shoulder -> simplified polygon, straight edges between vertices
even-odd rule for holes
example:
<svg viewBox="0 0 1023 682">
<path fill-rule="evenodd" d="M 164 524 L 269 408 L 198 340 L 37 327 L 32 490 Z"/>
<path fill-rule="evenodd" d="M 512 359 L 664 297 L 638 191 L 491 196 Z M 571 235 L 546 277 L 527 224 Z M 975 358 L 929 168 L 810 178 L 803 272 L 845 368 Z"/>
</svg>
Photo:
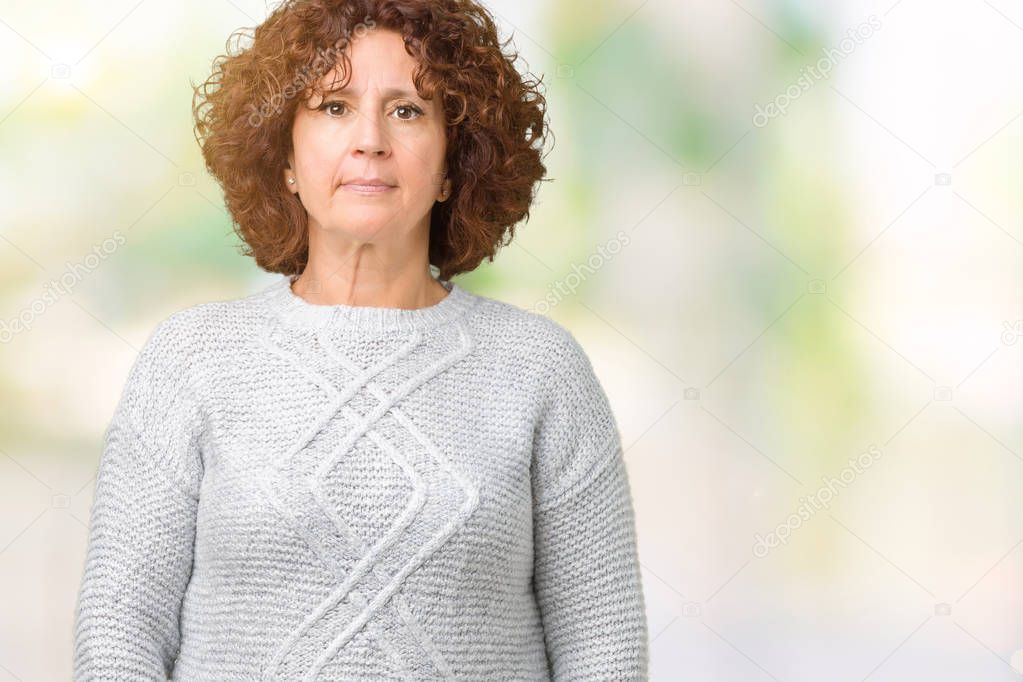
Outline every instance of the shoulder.
<svg viewBox="0 0 1023 682">
<path fill-rule="evenodd" d="M 164 357 L 167 361 L 175 361 L 187 364 L 212 359 L 238 338 L 251 338 L 259 328 L 266 314 L 259 303 L 265 294 L 265 290 L 234 298 L 200 302 L 166 313 L 152 328 L 140 355 Z"/>
<path fill-rule="evenodd" d="M 474 310 L 472 325 L 478 344 L 484 348 L 483 353 L 506 370 L 514 373 L 517 385 L 530 395 L 535 407 L 535 416 L 541 429 L 545 427 L 556 431 L 586 429 L 606 436 L 608 430 L 615 427 L 608 397 L 595 371 L 591 358 L 578 338 L 569 327 L 554 319 L 509 303 L 484 297 Z"/>
<path fill-rule="evenodd" d="M 202 368 L 208 342 L 204 336 L 204 322 L 208 317 L 203 304 L 177 310 L 164 315 L 151 327 L 130 368 L 125 385 L 125 398 L 133 402 L 157 404 L 168 399 L 170 395 L 194 390 Z"/>
<path fill-rule="evenodd" d="M 247 314 L 246 298 L 195 303 L 166 313 L 152 325 L 133 363 L 127 381 L 140 390 L 147 386 L 150 391 L 164 386 L 169 392 L 186 390 L 198 396 L 206 396 L 223 368 L 229 365 L 231 357 L 237 352 L 239 340 L 255 338 L 259 319 L 253 314 Z"/>
<path fill-rule="evenodd" d="M 568 327 L 552 318 L 507 302 L 484 296 L 476 295 L 479 300 L 471 316 L 472 324 L 484 340 L 489 340 L 504 347 L 509 352 L 526 358 L 539 373 L 548 376 L 567 373 L 592 372 L 592 366 L 588 356 L 579 340 Z"/>
<path fill-rule="evenodd" d="M 505 323 L 497 326 L 495 334 L 507 336 L 509 352 L 519 354 L 521 374 L 516 375 L 516 382 L 528 384 L 534 407 L 531 472 L 536 510 L 543 511 L 552 508 L 568 495 L 584 486 L 614 461 L 622 450 L 617 421 L 606 392 L 583 345 L 568 327 L 552 318 L 499 303 Z"/>
<path fill-rule="evenodd" d="M 139 352 L 136 365 L 145 364 L 159 365 L 165 368 L 177 368 L 184 369 L 193 365 L 208 347 L 211 323 L 217 319 L 210 309 L 210 304 L 202 303 L 174 311 L 159 319 L 152 328 Z"/>
</svg>

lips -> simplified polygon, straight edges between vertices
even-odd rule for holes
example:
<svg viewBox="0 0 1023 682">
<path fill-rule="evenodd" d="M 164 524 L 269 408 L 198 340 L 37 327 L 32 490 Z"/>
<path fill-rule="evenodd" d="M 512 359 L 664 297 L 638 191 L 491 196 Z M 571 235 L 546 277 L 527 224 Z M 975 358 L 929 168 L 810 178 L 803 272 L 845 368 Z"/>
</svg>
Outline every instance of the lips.
<svg viewBox="0 0 1023 682">
<path fill-rule="evenodd" d="M 350 183 L 343 186 L 345 190 L 362 194 L 378 194 L 387 192 L 395 188 L 387 185 L 361 185 Z"/>
<path fill-rule="evenodd" d="M 370 178 L 362 177 L 356 177 L 341 183 L 346 186 L 353 186 L 369 188 L 376 187 L 386 188 L 387 187 L 395 187 L 394 183 L 388 182 L 381 178 L 374 177 Z"/>
</svg>

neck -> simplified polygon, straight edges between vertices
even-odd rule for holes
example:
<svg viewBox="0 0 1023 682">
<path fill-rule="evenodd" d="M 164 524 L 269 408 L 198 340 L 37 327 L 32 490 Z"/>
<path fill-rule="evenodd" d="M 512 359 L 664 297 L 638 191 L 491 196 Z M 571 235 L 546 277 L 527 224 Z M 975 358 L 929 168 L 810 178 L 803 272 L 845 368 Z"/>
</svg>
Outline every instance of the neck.
<svg viewBox="0 0 1023 682">
<path fill-rule="evenodd" d="M 365 306 L 410 309 L 424 308 L 440 302 L 449 292 L 431 275 L 428 269 L 401 271 L 391 275 L 378 271 L 371 273 L 320 272 L 315 268 L 307 267 L 302 274 L 293 280 L 292 292 L 311 303 L 321 305 L 338 305 Z"/>
<path fill-rule="evenodd" d="M 422 227 L 405 234 L 407 238 L 397 239 L 391 234 L 382 235 L 372 241 L 354 242 L 349 235 L 321 229 L 311 223 L 308 262 L 301 275 L 294 279 L 291 291 L 311 303 L 321 305 L 339 305 L 415 309 L 435 305 L 449 293 L 430 273 L 427 253 L 429 244 L 428 223 L 424 223 Z"/>
<path fill-rule="evenodd" d="M 478 298 L 461 289 L 449 281 L 435 280 L 446 294 L 435 304 L 409 308 L 338 303 L 316 303 L 306 300 L 292 289 L 293 277 L 286 276 L 264 291 L 265 300 L 277 323 L 290 328 L 324 328 L 341 335 L 395 335 L 426 331 L 453 322 L 474 305 Z"/>
</svg>

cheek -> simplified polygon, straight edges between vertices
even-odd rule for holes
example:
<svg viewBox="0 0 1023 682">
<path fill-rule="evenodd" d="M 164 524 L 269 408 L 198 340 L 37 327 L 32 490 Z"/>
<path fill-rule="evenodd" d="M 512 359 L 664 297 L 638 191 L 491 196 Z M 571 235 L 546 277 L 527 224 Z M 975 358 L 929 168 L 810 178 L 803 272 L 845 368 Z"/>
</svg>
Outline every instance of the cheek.
<svg viewBox="0 0 1023 682">
<path fill-rule="evenodd" d="M 404 151 L 415 159 L 420 166 L 426 168 L 442 165 L 447 143 L 444 129 L 434 121 L 427 125 L 413 127 L 406 130 L 399 129 L 395 134 L 395 144 L 400 145 L 395 148 L 395 152 Z"/>
<path fill-rule="evenodd" d="M 332 177 L 336 168 L 340 153 L 336 143 L 325 138 L 324 131 L 314 126 L 297 126 L 293 140 L 296 164 L 300 173 L 309 181 L 315 182 L 326 175 L 326 180 Z"/>
<path fill-rule="evenodd" d="M 330 157 L 326 150 L 319 148 L 314 148 L 297 157 L 297 162 L 299 166 L 299 171 L 307 181 L 316 184 L 321 180 L 325 180 L 332 176 L 336 164 Z"/>
<path fill-rule="evenodd" d="M 440 183 L 440 175 L 443 169 L 445 152 L 445 142 L 443 138 L 438 140 L 435 136 L 428 136 L 424 135 L 413 140 L 406 140 L 403 148 L 399 148 L 403 153 L 402 165 L 411 184 L 423 187 Z"/>
<path fill-rule="evenodd" d="M 408 154 L 400 166 L 400 176 L 403 178 L 407 196 L 421 196 L 435 193 L 440 184 L 439 173 L 439 164 L 426 157 Z"/>
</svg>

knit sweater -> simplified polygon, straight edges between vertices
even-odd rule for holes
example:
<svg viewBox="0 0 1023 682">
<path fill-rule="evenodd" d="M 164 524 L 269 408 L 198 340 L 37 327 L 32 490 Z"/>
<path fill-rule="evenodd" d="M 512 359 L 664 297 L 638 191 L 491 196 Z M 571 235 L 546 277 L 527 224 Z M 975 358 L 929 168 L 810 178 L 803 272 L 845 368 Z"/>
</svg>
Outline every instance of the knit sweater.
<svg viewBox="0 0 1023 682">
<path fill-rule="evenodd" d="M 91 510 L 84 568 L 74 616 L 74 680 L 560 680 L 647 679 L 648 637 L 631 497 L 617 424 L 587 355 L 567 329 L 548 318 L 438 280 L 449 292 L 439 303 L 418 309 L 312 304 L 296 294 L 287 276 L 253 295 L 181 308 L 158 323 L 134 362 L 104 438 Z"/>
</svg>

